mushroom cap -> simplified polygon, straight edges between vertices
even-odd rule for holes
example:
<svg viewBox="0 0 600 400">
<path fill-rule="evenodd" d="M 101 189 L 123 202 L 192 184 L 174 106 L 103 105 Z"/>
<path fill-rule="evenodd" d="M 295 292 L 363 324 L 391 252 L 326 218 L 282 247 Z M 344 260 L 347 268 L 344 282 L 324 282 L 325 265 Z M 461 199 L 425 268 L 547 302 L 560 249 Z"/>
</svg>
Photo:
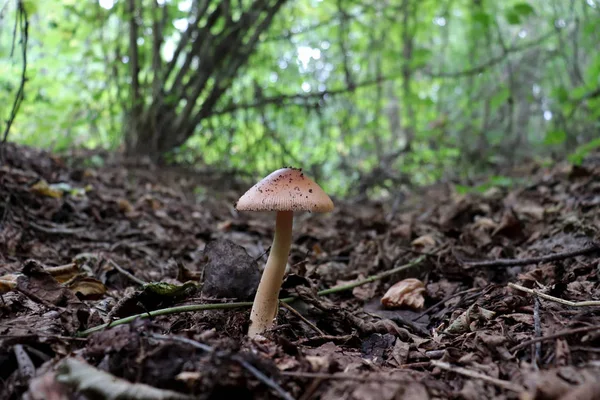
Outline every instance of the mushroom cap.
<svg viewBox="0 0 600 400">
<path fill-rule="evenodd" d="M 273 172 L 264 178 L 248 190 L 238 201 L 235 206 L 237 210 L 244 211 L 295 211 L 328 212 L 333 210 L 334 206 L 332 201 L 319 185 L 303 174 L 301 169 L 291 168 L 283 168 Z"/>
</svg>

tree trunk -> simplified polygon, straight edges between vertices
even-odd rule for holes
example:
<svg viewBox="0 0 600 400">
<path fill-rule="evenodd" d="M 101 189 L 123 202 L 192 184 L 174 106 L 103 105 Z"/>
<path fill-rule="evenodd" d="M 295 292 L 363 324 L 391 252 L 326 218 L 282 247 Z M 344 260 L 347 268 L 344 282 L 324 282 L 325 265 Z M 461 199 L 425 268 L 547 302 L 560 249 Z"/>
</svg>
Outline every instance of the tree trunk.
<svg viewBox="0 0 600 400">
<path fill-rule="evenodd" d="M 234 6 L 227 1 L 211 0 L 194 0 L 189 18 L 190 23 L 177 44 L 172 60 L 164 62 L 160 59 L 160 50 L 164 41 L 162 33 L 168 19 L 164 5 L 155 0 L 152 21 L 141 26 L 140 14 L 136 0 L 128 0 L 126 13 L 129 24 L 129 55 L 130 75 L 128 81 L 119 83 L 128 87 L 130 100 L 124 125 L 126 153 L 131 158 L 147 157 L 154 162 L 160 162 L 167 153 L 184 144 L 196 131 L 198 126 L 215 111 L 215 106 L 231 86 L 241 67 L 245 65 L 259 43 L 259 38 L 269 27 L 273 19 L 286 0 L 255 0 L 242 9 L 241 3 Z M 153 31 L 151 57 L 138 55 L 138 34 L 145 31 L 150 26 Z M 144 80 L 140 79 L 140 70 L 144 73 Z"/>
</svg>

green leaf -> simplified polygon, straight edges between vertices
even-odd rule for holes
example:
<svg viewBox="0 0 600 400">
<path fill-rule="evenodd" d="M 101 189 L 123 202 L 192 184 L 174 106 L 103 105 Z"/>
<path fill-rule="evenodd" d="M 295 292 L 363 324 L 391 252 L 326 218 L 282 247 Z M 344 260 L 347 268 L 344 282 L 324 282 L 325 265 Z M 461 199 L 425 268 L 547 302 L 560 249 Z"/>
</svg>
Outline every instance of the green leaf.
<svg viewBox="0 0 600 400">
<path fill-rule="evenodd" d="M 491 21 L 491 16 L 486 12 L 482 11 L 478 11 L 472 14 L 472 16 L 473 20 L 484 27 L 485 27 L 489 26 Z"/>
<path fill-rule="evenodd" d="M 568 160 L 572 163 L 578 165 L 582 163 L 586 156 L 596 149 L 600 149 L 600 138 L 598 138 L 580 146 L 570 155 L 569 154 Z"/>
<path fill-rule="evenodd" d="M 35 0 L 24 0 L 23 2 L 23 6 L 29 18 L 30 18 L 37 12 L 38 8 L 37 1 Z"/>
<path fill-rule="evenodd" d="M 417 68 L 426 64 L 431 56 L 431 51 L 427 49 L 423 48 L 418 48 L 413 52 L 411 62 L 411 67 L 416 68 Z"/>
<path fill-rule="evenodd" d="M 490 105 L 492 110 L 495 110 L 505 103 L 509 98 L 510 96 L 510 91 L 508 87 L 504 87 L 499 91 L 492 97 L 490 101 Z"/>
<path fill-rule="evenodd" d="M 565 131 L 561 130 L 555 130 L 547 132 L 544 140 L 544 144 L 547 145 L 558 145 L 564 143 L 567 137 L 567 135 Z"/>
<path fill-rule="evenodd" d="M 535 14 L 535 9 L 529 4 L 524 2 L 522 3 L 518 3 L 513 6 L 513 11 L 522 16 L 529 16 L 533 14 Z"/>
<path fill-rule="evenodd" d="M 505 12 L 505 17 L 508 23 L 512 25 L 516 25 L 520 24 L 521 20 L 519 14 L 513 10 L 509 10 Z"/>
<path fill-rule="evenodd" d="M 569 99 L 569 94 L 567 90 L 564 86 L 561 86 L 553 90 L 553 95 L 558 99 L 560 103 L 564 103 L 568 101 Z"/>
</svg>

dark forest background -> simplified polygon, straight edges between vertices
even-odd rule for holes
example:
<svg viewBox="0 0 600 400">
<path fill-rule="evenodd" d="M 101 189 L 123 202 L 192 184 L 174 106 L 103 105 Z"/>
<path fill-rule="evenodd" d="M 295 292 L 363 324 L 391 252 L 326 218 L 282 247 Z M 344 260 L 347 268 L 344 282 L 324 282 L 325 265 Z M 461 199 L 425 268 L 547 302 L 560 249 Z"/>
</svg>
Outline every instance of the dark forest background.
<svg viewBox="0 0 600 400">
<path fill-rule="evenodd" d="M 600 144 L 600 3 L 596 0 L 546 0 L 518 1 L 465 0 L 254 0 L 224 1 L 198 0 L 134 0 L 64 1 L 0 0 L 0 131 L 6 140 L 61 151 L 83 147 L 120 150 L 130 157 L 258 176 L 285 165 L 301 166 L 331 191 L 340 194 L 382 193 L 406 185 L 420 185 L 442 180 L 466 181 L 486 173 L 498 185 L 508 180 L 499 171 L 527 162 L 549 163 L 562 157 L 576 163 Z"/>
</svg>

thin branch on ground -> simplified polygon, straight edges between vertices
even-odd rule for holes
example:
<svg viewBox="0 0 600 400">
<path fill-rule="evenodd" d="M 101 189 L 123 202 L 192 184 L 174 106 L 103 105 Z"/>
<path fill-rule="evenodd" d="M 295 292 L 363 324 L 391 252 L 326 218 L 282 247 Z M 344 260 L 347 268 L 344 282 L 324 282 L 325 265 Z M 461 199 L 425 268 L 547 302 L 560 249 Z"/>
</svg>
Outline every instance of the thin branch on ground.
<svg viewBox="0 0 600 400">
<path fill-rule="evenodd" d="M 582 255 L 585 255 L 596 252 L 600 252 L 600 244 L 596 243 L 592 243 L 588 246 L 580 249 L 542 256 L 522 259 L 501 259 L 484 261 L 462 262 L 463 265 L 470 268 L 475 267 L 520 266 L 545 262 L 558 261 Z"/>
<path fill-rule="evenodd" d="M 534 329 L 535 337 L 541 337 L 542 335 L 541 325 L 540 310 L 540 301 L 538 297 L 534 297 Z M 533 345 L 533 357 L 532 357 L 535 368 L 539 368 L 538 365 L 538 361 L 542 359 L 542 353 L 541 342 L 538 342 Z"/>
<path fill-rule="evenodd" d="M 318 334 L 322 336 L 326 334 L 315 325 L 307 319 L 300 313 L 291 306 L 288 304 L 284 302 L 280 302 L 280 306 L 286 309 L 305 323 Z"/>
<path fill-rule="evenodd" d="M 384 377 L 378 376 L 372 377 L 353 374 L 340 373 L 334 374 L 313 372 L 283 371 L 280 375 L 292 377 L 316 379 L 337 380 L 350 380 L 364 382 L 370 382 L 393 383 L 405 384 L 411 381 L 408 376 L 406 379 L 391 377 Z M 404 372 L 410 375 L 414 375 L 416 371 L 399 369 L 394 372 Z"/>
<path fill-rule="evenodd" d="M 84 234 L 82 233 L 89 229 L 83 227 L 75 228 L 70 228 L 64 227 L 57 225 L 54 227 L 46 227 L 31 221 L 27 224 L 33 228 L 39 231 L 50 234 L 58 234 L 71 235 Z"/>
<path fill-rule="evenodd" d="M 593 325 L 584 327 L 565 330 L 549 335 L 531 339 L 517 345 L 508 350 L 512 353 L 523 348 L 527 347 L 532 344 L 540 342 L 547 341 L 568 336 L 575 334 L 581 333 L 585 333 L 600 330 L 600 325 Z"/>
<path fill-rule="evenodd" d="M 431 360 L 430 364 L 441 369 L 461 375 L 475 379 L 478 379 L 501 388 L 512 391 L 518 393 L 524 392 L 525 388 L 512 382 L 494 378 L 479 372 L 470 370 L 466 368 L 456 366 L 446 362 L 435 360 Z"/>
<path fill-rule="evenodd" d="M 294 398 L 272 379 L 259 370 L 250 363 L 237 354 L 229 357 L 232 360 L 238 363 L 260 381 L 275 391 L 281 397 L 286 400 L 294 400 Z M 156 334 L 145 334 L 149 337 L 160 340 L 180 342 L 209 353 L 215 353 L 214 349 L 210 346 L 191 339 L 179 336 L 172 336 Z"/>
<path fill-rule="evenodd" d="M 474 292 L 476 292 L 480 289 L 476 288 L 472 288 L 470 289 L 464 290 L 447 296 L 441 300 L 420 313 L 420 314 L 413 319 L 413 321 L 417 321 L 418 320 L 429 313 L 431 311 L 437 308 L 453 298 L 457 297 Z"/>
<path fill-rule="evenodd" d="M 120 266 L 115 262 L 112 260 L 108 260 L 109 264 L 115 268 L 120 273 L 126 277 L 130 280 L 139 285 L 142 286 L 146 285 L 148 283 L 141 279 L 136 277 L 132 274 Z"/>
<path fill-rule="evenodd" d="M 235 302 L 233 303 L 217 303 L 179 306 L 160 309 L 133 315 L 94 327 L 78 333 L 77 336 L 81 337 L 85 337 L 93 333 L 112 327 L 131 322 L 138 318 L 146 318 L 185 312 L 191 312 L 211 310 L 219 310 L 251 307 L 253 302 Z M 413 267 L 421 263 L 425 258 L 425 256 L 421 256 L 406 264 L 385 272 L 348 284 L 316 292 L 320 296 L 337 293 L 351 289 L 387 277 L 396 273 Z M 288 303 L 297 299 L 297 296 L 280 299 L 280 302 Z"/>
<path fill-rule="evenodd" d="M 326 295 L 352 289 L 356 287 L 382 279 L 388 277 L 397 273 L 411 268 L 422 262 L 426 258 L 425 256 L 421 256 L 408 263 L 376 275 L 374 275 L 358 281 L 344 285 L 320 291 L 316 294 L 320 295 Z"/>
<path fill-rule="evenodd" d="M 539 291 L 534 289 L 530 289 L 513 283 L 509 283 L 508 286 L 514 289 L 531 294 L 531 295 L 561 304 L 573 307 L 599 306 L 600 306 L 600 300 L 594 300 L 575 302 L 568 300 L 563 299 L 543 293 Z"/>
</svg>

